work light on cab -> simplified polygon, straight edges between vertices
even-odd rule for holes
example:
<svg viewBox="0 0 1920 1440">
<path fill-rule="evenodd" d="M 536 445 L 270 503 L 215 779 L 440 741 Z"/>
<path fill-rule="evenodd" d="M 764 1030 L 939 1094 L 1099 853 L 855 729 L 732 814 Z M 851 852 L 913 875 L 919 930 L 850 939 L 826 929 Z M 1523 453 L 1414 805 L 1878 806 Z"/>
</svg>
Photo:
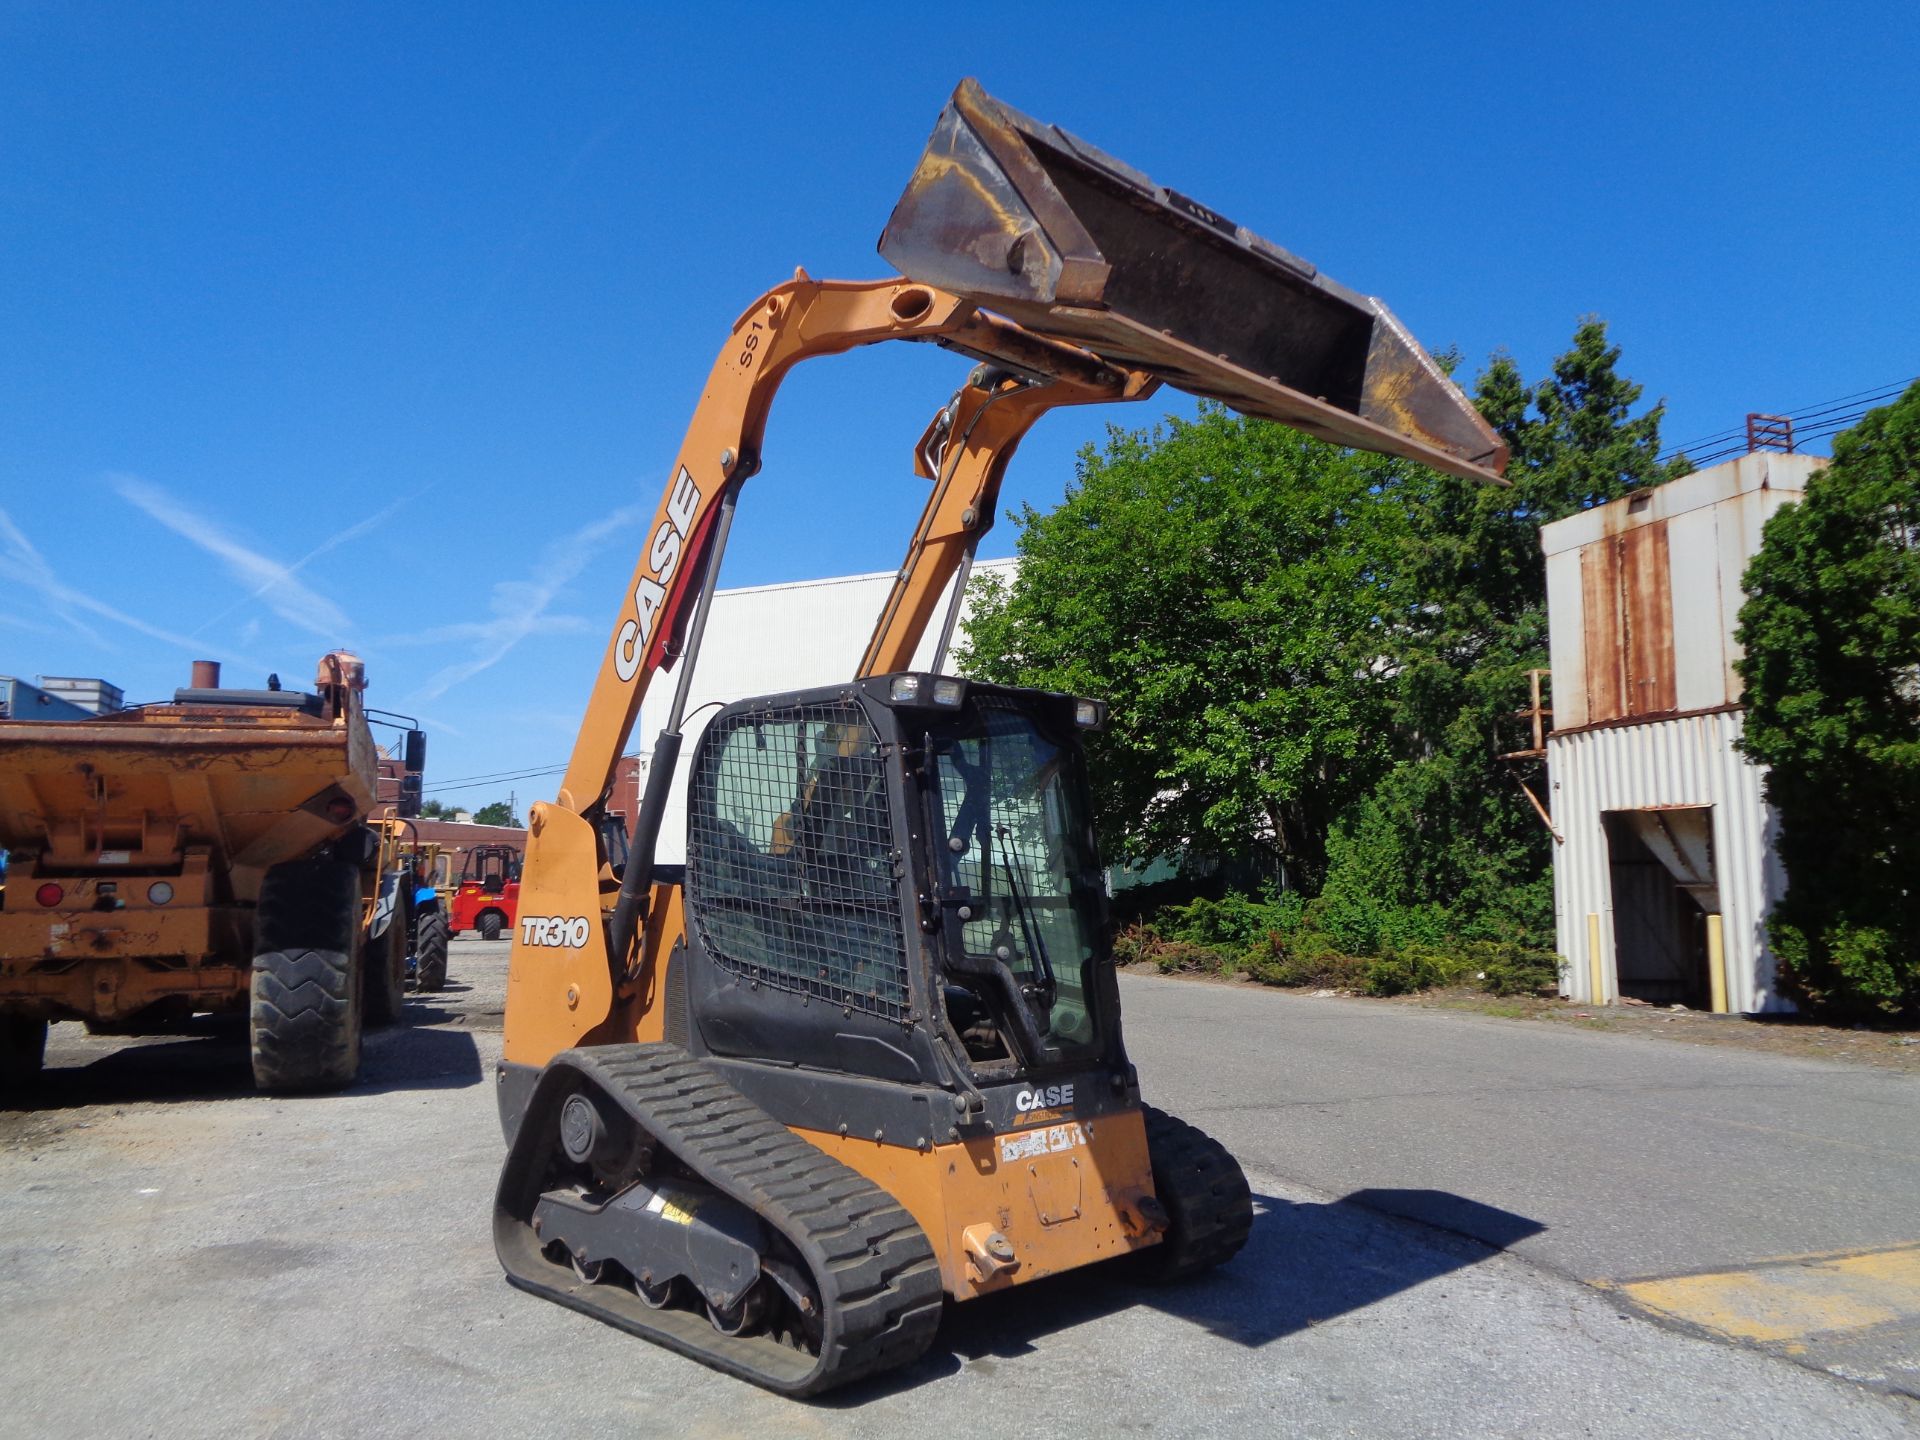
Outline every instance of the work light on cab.
<svg viewBox="0 0 1920 1440">
<path fill-rule="evenodd" d="M 911 674 L 893 676 L 889 686 L 889 699 L 893 704 L 914 706 L 929 704 L 944 708 L 958 708 L 962 704 L 965 693 L 965 681 L 952 677 L 933 677 Z"/>
</svg>

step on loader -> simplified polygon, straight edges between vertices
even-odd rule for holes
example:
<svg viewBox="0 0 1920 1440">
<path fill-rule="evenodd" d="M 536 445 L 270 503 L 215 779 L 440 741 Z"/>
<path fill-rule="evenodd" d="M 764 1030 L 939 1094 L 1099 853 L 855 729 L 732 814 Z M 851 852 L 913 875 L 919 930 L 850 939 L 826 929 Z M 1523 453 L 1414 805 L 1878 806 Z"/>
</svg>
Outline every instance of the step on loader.
<svg viewBox="0 0 1920 1440">
<path fill-rule="evenodd" d="M 1232 1258 L 1252 1224 L 1248 1184 L 1223 1146 L 1145 1103 L 1125 1049 L 1082 742 L 1106 720 L 1103 703 L 911 669 L 917 644 L 937 620 L 943 655 L 975 548 L 993 521 L 1004 468 L 1027 428 L 1054 406 L 1140 401 L 1164 382 L 1336 442 L 1499 484 L 1500 442 L 1383 305 L 1059 129 L 1018 114 L 966 81 L 955 93 L 879 244 L 905 278 L 844 284 L 797 276 L 746 307 L 715 363 L 627 591 L 558 797 L 533 806 L 510 969 L 499 1105 L 508 1147 L 493 1214 L 496 1249 L 511 1283 L 780 1393 L 807 1396 L 911 1361 L 931 1343 L 943 1307 L 1107 1260 L 1175 1281 Z M 914 451 L 931 495 L 858 668 L 843 684 L 731 703 L 713 716 L 690 753 L 685 867 L 653 859 L 720 556 L 777 387 L 797 362 L 888 340 L 941 345 L 974 365 Z M 679 671 L 631 841 L 606 812 L 612 779 L 648 685 L 671 666 Z"/>
</svg>

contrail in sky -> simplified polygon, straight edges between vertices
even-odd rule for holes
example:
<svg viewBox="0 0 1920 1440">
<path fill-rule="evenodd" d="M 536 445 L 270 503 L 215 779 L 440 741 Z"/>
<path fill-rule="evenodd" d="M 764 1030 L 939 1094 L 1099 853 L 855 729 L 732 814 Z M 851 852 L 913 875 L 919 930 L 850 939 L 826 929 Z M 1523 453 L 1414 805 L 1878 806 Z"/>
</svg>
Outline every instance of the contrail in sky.
<svg viewBox="0 0 1920 1440">
<path fill-rule="evenodd" d="M 207 648 L 203 642 L 153 626 L 61 581 L 37 549 L 4 510 L 0 508 L 0 578 L 9 579 L 38 594 L 55 616 L 102 649 L 112 651 L 116 648 L 80 615 L 84 614 L 107 620 L 149 637 L 197 654 Z M 228 654 L 226 658 L 248 665 L 256 663 Z"/>
<path fill-rule="evenodd" d="M 251 598 L 262 598 L 273 612 L 290 623 L 335 644 L 345 642 L 351 631 L 351 622 L 337 604 L 297 580 L 292 568 L 244 546 L 212 521 L 192 511 L 157 486 L 133 476 L 120 476 L 113 481 L 120 496 L 166 527 L 221 560 L 231 576 L 254 589 Z"/>
<path fill-rule="evenodd" d="M 295 575 L 313 561 L 335 549 L 374 530 L 405 505 L 420 498 L 435 487 L 430 484 L 421 489 L 392 503 L 384 509 L 336 534 L 285 568 L 286 576 Z M 199 635 L 246 604 L 264 597 L 273 584 L 269 581 L 244 597 L 211 616 L 191 633 Z"/>
<path fill-rule="evenodd" d="M 425 642 L 464 640 L 472 642 L 473 652 L 469 659 L 446 666 L 431 676 L 406 703 L 428 702 L 497 664 L 524 639 L 535 634 L 576 633 L 589 628 L 591 623 L 578 616 L 548 614 L 549 608 L 561 589 L 582 571 L 596 550 L 617 531 L 643 521 L 651 512 L 651 504 L 635 504 L 621 508 L 544 547 L 532 572 L 540 578 L 495 582 L 490 603 L 494 619 L 450 625 L 412 638 Z"/>
</svg>

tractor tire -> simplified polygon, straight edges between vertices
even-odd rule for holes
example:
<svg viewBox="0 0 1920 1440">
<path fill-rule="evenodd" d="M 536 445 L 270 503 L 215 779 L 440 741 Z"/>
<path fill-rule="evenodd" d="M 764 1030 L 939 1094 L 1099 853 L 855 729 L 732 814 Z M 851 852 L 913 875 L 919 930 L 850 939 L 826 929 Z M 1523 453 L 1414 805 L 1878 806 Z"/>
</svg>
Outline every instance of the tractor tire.
<svg viewBox="0 0 1920 1440">
<path fill-rule="evenodd" d="M 14 1015 L 0 1016 L 0 1094 L 31 1083 L 42 1071 L 49 1024 L 46 1020 Z"/>
<path fill-rule="evenodd" d="M 436 910 L 421 917 L 417 928 L 415 952 L 416 962 L 416 988 L 422 992 L 438 992 L 445 986 L 447 980 L 449 935 L 446 916 Z"/>
<path fill-rule="evenodd" d="M 494 941 L 500 938 L 503 930 L 504 920 L 498 912 L 488 911 L 478 917 L 477 928 L 481 938 L 488 941 Z"/>
<path fill-rule="evenodd" d="M 273 1093 L 337 1089 L 352 1083 L 359 1070 L 365 977 L 360 955 L 360 871 L 357 865 L 323 856 L 279 865 L 267 873 L 256 912 L 249 1029 L 252 1066 L 257 1088 Z"/>
<path fill-rule="evenodd" d="M 400 1023 L 404 1005 L 407 924 L 397 908 L 383 936 L 368 942 L 365 985 L 366 1023 L 375 1028 Z"/>
</svg>

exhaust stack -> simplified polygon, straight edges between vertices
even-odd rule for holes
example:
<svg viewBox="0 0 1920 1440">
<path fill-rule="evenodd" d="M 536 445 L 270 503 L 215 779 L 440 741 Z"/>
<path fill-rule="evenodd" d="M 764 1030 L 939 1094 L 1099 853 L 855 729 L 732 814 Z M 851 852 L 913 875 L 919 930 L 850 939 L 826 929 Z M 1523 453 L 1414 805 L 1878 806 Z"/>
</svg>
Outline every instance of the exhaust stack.
<svg viewBox="0 0 1920 1440">
<path fill-rule="evenodd" d="M 1344 446 L 1407 458 L 1465 478 L 1502 483 L 1506 446 L 1383 303 L 1336 284 L 1307 262 L 1056 127 L 1043 124 L 993 99 L 972 79 L 955 90 L 878 244 L 882 255 L 908 278 L 953 292 L 1041 334 L 1092 350 L 1110 363 L 1150 372 L 1182 389 Z"/>
</svg>

